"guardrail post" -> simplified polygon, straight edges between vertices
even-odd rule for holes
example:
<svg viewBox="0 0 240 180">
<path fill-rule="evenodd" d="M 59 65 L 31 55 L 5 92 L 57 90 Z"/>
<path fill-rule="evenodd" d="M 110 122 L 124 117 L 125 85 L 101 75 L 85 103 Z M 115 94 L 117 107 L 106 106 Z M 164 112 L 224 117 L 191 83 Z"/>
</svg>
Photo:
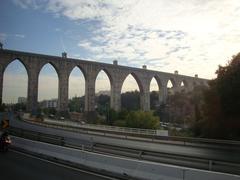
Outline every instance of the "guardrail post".
<svg viewBox="0 0 240 180">
<path fill-rule="evenodd" d="M 209 171 L 213 170 L 212 169 L 212 167 L 213 163 L 212 160 L 209 160 Z"/>
<path fill-rule="evenodd" d="M 39 137 L 41 137 L 41 133 L 39 131 L 37 135 L 37 139 L 39 142 L 41 138 Z"/>
<path fill-rule="evenodd" d="M 61 146 L 64 146 L 65 144 L 65 142 L 64 137 L 61 137 Z"/>
<path fill-rule="evenodd" d="M 185 180 L 185 177 L 186 169 L 183 169 L 183 175 L 182 179 Z"/>
<path fill-rule="evenodd" d="M 139 154 L 139 159 L 143 159 L 142 158 L 143 151 L 140 151 Z"/>
</svg>

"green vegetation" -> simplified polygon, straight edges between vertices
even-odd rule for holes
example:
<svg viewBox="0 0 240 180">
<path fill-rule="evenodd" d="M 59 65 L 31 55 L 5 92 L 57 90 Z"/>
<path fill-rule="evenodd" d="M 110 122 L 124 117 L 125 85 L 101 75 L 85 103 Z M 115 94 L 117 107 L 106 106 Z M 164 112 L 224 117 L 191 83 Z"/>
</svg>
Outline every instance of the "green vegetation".
<svg viewBox="0 0 240 180">
<path fill-rule="evenodd" d="M 132 110 L 139 110 L 140 108 L 140 95 L 139 91 L 135 90 L 136 91 L 126 92 L 121 94 L 121 106 L 123 109 Z"/>
<path fill-rule="evenodd" d="M 155 129 L 159 128 L 159 122 L 160 124 L 159 117 L 155 116 L 154 116 L 152 112 L 136 111 L 123 111 L 119 113 L 115 113 L 115 119 L 113 125 L 117 126 L 121 126 L 133 128 L 151 129 Z"/>
<path fill-rule="evenodd" d="M 83 112 L 84 110 L 84 102 L 85 96 L 81 96 L 83 97 L 73 97 L 73 98 L 69 100 L 69 111 L 71 112 L 75 111 L 73 112 Z"/>
<path fill-rule="evenodd" d="M 157 129 L 159 127 L 159 123 L 160 123 L 159 119 L 156 115 L 155 117 L 152 112 L 136 111 L 130 111 L 128 115 L 127 115 L 125 119 L 127 128 L 128 127 L 136 128 L 153 129 Z"/>
<path fill-rule="evenodd" d="M 205 93 L 204 99 L 205 103 L 203 109 L 204 113 L 204 117 L 199 124 L 200 133 L 205 137 L 227 139 L 233 139 L 240 140 L 240 110 L 239 112 L 240 103 L 240 53 L 235 56 L 232 59 L 226 66 L 220 66 L 216 72 L 217 78 L 209 82 L 209 89 Z"/>
<path fill-rule="evenodd" d="M 7 106 L 3 103 L 1 104 L 0 105 L 0 112 L 4 112 L 6 107 Z"/>
<path fill-rule="evenodd" d="M 54 115 L 55 116 L 57 112 L 55 108 L 44 108 L 41 110 L 39 110 L 41 114 L 42 111 L 45 115 Z"/>
<path fill-rule="evenodd" d="M 181 119 L 188 123 L 188 127 L 183 133 L 189 132 L 190 135 L 197 137 L 212 138 L 223 139 L 240 140 L 240 110 L 239 112 L 240 103 L 240 54 L 238 54 L 231 59 L 226 66 L 220 66 L 216 72 L 217 78 L 210 81 L 208 88 L 200 87 L 196 87 L 190 94 L 186 94 L 183 96 L 180 94 L 176 94 L 168 99 L 170 109 L 167 111 L 174 116 L 173 120 L 178 122 L 182 120 Z M 177 109 L 183 106 L 182 113 L 178 113 Z M 186 114 L 184 114 L 185 110 L 184 109 L 189 105 L 190 105 Z M 175 110 L 171 112 L 171 108 Z M 181 98 L 176 96 L 182 96 Z"/>
</svg>

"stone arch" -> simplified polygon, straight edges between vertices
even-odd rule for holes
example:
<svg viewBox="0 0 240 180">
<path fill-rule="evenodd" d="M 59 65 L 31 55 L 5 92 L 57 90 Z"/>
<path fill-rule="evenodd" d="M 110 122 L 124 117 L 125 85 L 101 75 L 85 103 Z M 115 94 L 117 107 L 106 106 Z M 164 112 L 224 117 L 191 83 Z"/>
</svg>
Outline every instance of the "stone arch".
<svg viewBox="0 0 240 180">
<path fill-rule="evenodd" d="M 162 80 L 160 79 L 161 78 L 156 75 L 155 75 L 151 78 L 149 86 L 150 86 L 152 79 L 155 79 L 158 85 L 159 91 L 161 87 L 162 89 L 163 85 Z"/>
<path fill-rule="evenodd" d="M 189 86 L 188 82 L 184 79 L 182 81 L 181 79 L 180 86 L 181 86 L 185 88 L 188 88 Z"/>
<path fill-rule="evenodd" d="M 106 68 L 101 68 L 103 69 L 100 69 L 97 71 L 95 80 L 96 82 L 96 79 L 100 72 L 103 71 L 107 76 L 109 80 L 110 84 L 110 89 L 112 87 L 113 81 L 111 74 L 109 72 Z"/>
<path fill-rule="evenodd" d="M 59 78 L 60 73 L 58 68 L 56 64 L 50 61 L 46 62 L 45 62 L 40 65 L 38 71 L 37 75 L 38 74 L 39 77 L 39 74 L 44 66 L 49 64 L 53 67 L 57 74 L 58 80 Z"/>
<path fill-rule="evenodd" d="M 163 92 L 161 79 L 156 75 L 154 75 L 151 79 L 149 84 L 150 100 L 149 99 L 150 103 L 150 109 L 153 109 L 158 107 L 159 106 L 160 106 L 162 100 Z M 153 93 L 151 90 L 151 85 L 153 80 L 155 80 L 157 84 L 157 92 Z M 157 96 L 157 99 L 154 98 Z"/>
<path fill-rule="evenodd" d="M 50 63 L 45 63 L 39 68 L 38 75 L 38 92 L 37 99 L 39 102 L 39 94 L 40 90 L 39 92 L 40 87 L 39 89 L 40 85 L 39 87 L 40 81 L 39 80 L 41 71 L 42 71 L 45 66 L 50 65 L 51 68 L 52 66 L 52 68 L 56 74 L 57 76 L 57 97 L 55 98 L 59 100 L 58 96 L 59 98 L 59 83 L 60 81 L 59 72 L 55 65 L 53 63 L 49 62 Z"/>
<path fill-rule="evenodd" d="M 86 80 L 87 76 L 86 78 L 86 73 L 84 69 L 81 65 L 76 65 L 72 66 L 68 72 L 68 79 L 71 73 L 72 73 L 73 69 L 77 68 L 82 72 L 85 82 Z"/>
<path fill-rule="evenodd" d="M 67 75 L 68 97 L 67 96 L 68 102 L 68 108 L 69 112 L 75 112 L 82 113 L 84 110 L 85 106 L 83 96 L 85 96 L 86 82 L 85 74 L 84 73 L 83 69 L 79 66 L 76 65 L 76 66 L 71 67 L 71 68 Z M 73 81 L 75 78 L 75 82 Z M 78 84 L 73 84 L 76 83 Z"/>
<path fill-rule="evenodd" d="M 127 77 L 130 75 L 134 78 L 137 83 L 140 93 L 143 92 L 143 86 L 140 80 L 137 75 L 133 72 L 129 73 L 125 76 L 125 77 L 121 85 L 121 91 L 123 86 L 123 85 Z"/>
<path fill-rule="evenodd" d="M 70 69 L 68 76 L 67 74 L 68 80 L 68 86 L 70 89 L 70 77 L 74 70 L 74 69 L 78 69 L 76 70 L 79 71 L 81 76 L 81 73 L 83 75 L 84 83 L 84 95 L 85 93 L 85 88 L 86 78 L 84 72 L 81 67 L 77 66 L 73 66 L 75 67 L 71 68 L 71 71 Z"/>
<path fill-rule="evenodd" d="M 133 72 L 127 74 L 122 82 L 121 87 L 121 107 L 126 109 L 131 110 L 143 109 L 142 104 L 143 106 L 143 101 L 142 103 L 143 98 L 142 97 L 144 93 L 143 85 L 142 85 L 140 80 L 137 75 Z M 127 99 L 129 95 L 129 98 L 134 98 L 130 101 L 135 103 L 130 103 L 130 104 L 126 101 L 122 101 L 124 100 L 123 91 L 123 87 L 126 80 L 129 76 L 133 78 L 135 81 L 139 90 L 139 93 L 135 91 L 125 94 L 127 97 Z"/>
<path fill-rule="evenodd" d="M 5 64 L 7 65 L 3 66 L 3 73 L 4 73 L 6 69 L 9 65 L 15 61 L 19 61 L 24 67 L 26 71 L 28 76 L 29 76 L 29 69 L 27 65 L 24 60 L 23 60 L 20 58 L 15 58 L 11 59 L 8 63 Z"/>
<path fill-rule="evenodd" d="M 172 85 L 172 88 L 175 88 L 177 85 L 175 80 L 173 79 L 175 78 L 170 78 L 167 80 L 167 84 L 166 84 L 168 87 L 169 81 Z"/>
<path fill-rule="evenodd" d="M 112 86 L 112 78 L 108 71 L 107 70 L 103 68 L 98 70 L 97 73 L 95 80 L 95 108 L 97 112 L 105 118 L 106 123 L 109 123 L 109 112 L 111 105 L 111 101 L 112 96 L 111 92 Z M 100 102 L 102 103 L 99 103 Z"/>
<path fill-rule="evenodd" d="M 2 74 L 3 86 L 3 90 L 2 88 L 3 93 L 1 95 L 1 99 L 5 99 L 4 98 L 5 91 L 8 95 L 9 91 L 13 91 L 12 93 L 15 95 L 17 95 L 22 89 L 19 90 L 17 86 L 15 89 L 16 91 L 15 93 L 13 88 L 13 90 L 8 89 L 10 90 L 5 89 L 6 87 L 7 86 L 3 84 L 7 83 L 5 82 L 6 74 L 5 74 L 8 67 L 9 67 L 15 63 L 16 62 L 18 62 L 22 69 L 23 67 L 24 71 L 24 74 L 26 74 L 26 98 L 25 96 L 23 97 L 27 99 L 28 88 L 29 74 L 28 69 L 25 63 L 19 58 L 15 58 L 10 61 L 4 66 L 3 67 Z M 13 85 L 14 86 L 19 83 L 19 81 L 23 81 L 22 80 L 21 78 L 18 82 L 18 83 L 14 83 L 10 80 L 6 81 L 9 83 L 12 83 Z M 15 72 L 11 72 L 11 74 L 13 73 Z M 15 76 L 17 76 L 16 73 Z M 14 78 L 15 80 L 15 77 Z M 25 87 L 24 88 L 25 90 Z"/>
</svg>

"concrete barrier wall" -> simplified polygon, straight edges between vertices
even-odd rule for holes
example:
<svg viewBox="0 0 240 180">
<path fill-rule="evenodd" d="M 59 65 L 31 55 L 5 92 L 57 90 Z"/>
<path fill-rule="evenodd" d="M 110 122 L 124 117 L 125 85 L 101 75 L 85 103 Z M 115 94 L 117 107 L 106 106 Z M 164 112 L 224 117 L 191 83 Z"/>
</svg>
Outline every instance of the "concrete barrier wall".
<svg viewBox="0 0 240 180">
<path fill-rule="evenodd" d="M 186 168 L 158 163 L 137 160 L 127 159 L 123 158 L 97 154 L 95 153 L 78 150 L 44 143 L 29 140 L 17 137 L 12 137 L 13 142 L 13 146 L 14 146 L 31 151 L 35 153 L 43 154 L 49 156 L 86 166 L 92 168 L 106 171 L 138 178 L 138 179 L 165 180 L 202 180 L 206 179 L 211 180 L 240 180 L 240 176 L 213 172 L 188 168 Z"/>
</svg>

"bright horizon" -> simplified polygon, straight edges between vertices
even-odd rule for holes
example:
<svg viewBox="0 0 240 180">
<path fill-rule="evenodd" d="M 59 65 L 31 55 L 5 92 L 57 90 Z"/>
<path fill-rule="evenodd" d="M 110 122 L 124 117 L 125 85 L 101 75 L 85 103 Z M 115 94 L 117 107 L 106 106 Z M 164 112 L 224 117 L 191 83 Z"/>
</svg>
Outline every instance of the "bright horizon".
<svg viewBox="0 0 240 180">
<path fill-rule="evenodd" d="M 27 81 L 28 81 L 26 69 L 25 68 L 20 61 L 16 60 L 9 64 L 6 69 L 4 73 L 3 90 L 3 103 L 16 103 L 19 97 L 27 97 Z M 38 101 L 54 99 L 58 98 L 58 79 L 57 74 L 53 66 L 49 64 L 45 64 L 41 70 L 39 76 Z M 85 80 L 83 74 L 79 68 L 75 67 L 70 74 L 69 79 L 69 99 L 76 96 L 85 96 Z M 96 79 L 95 88 L 95 93 L 102 91 L 110 91 L 110 81 L 106 73 L 102 69 L 98 75 Z M 132 75 L 128 75 L 125 80 L 122 87 L 122 93 L 124 92 L 137 90 L 140 91 L 136 81 Z M 151 82 L 150 89 L 151 91 L 158 90 L 158 86 L 154 77 Z"/>
</svg>

